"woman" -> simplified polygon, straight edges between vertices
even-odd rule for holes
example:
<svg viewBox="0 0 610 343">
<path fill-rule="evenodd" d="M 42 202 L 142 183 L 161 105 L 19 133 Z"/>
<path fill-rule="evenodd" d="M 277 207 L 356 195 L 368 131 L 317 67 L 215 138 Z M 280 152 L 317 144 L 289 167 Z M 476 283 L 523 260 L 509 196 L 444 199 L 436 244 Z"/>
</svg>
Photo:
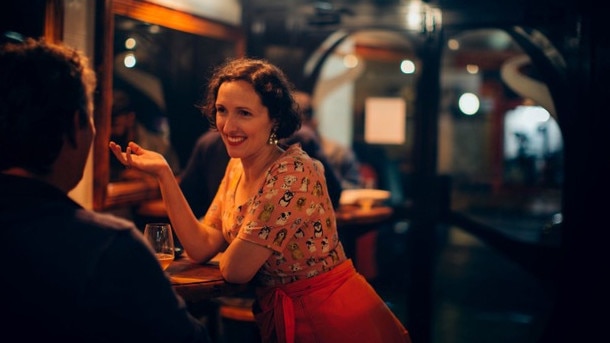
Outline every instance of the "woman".
<svg viewBox="0 0 610 343">
<path fill-rule="evenodd" d="M 169 166 L 160 154 L 146 150 L 131 141 L 124 152 L 112 141 L 109 146 L 117 158 L 126 166 L 150 173 L 158 179 L 168 215 L 188 255 L 197 262 L 205 262 L 223 250 L 219 264 L 223 276 L 228 282 L 239 283 L 255 282 L 257 299 L 254 311 L 264 342 L 410 342 L 407 331 L 362 276 L 356 272 L 351 261 L 347 259 L 338 237 L 334 211 L 326 187 L 323 168 L 319 161 L 312 159 L 297 144 L 282 150 L 277 144 L 278 140 L 290 136 L 300 127 L 300 116 L 293 98 L 292 87 L 282 71 L 265 61 L 252 59 L 234 59 L 216 69 L 208 87 L 207 98 L 202 110 L 220 134 L 231 158 L 217 193 L 202 221 L 197 220 L 184 197 Z"/>
</svg>

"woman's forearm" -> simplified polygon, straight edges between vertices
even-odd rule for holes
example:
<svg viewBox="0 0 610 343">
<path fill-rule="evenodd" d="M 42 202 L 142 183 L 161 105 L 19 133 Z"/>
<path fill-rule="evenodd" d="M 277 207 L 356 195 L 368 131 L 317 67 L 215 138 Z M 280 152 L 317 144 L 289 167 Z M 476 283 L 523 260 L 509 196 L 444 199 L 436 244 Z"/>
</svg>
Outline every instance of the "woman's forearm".
<svg viewBox="0 0 610 343">
<path fill-rule="evenodd" d="M 189 257 L 198 262 L 206 262 L 217 254 L 222 248 L 224 243 L 224 239 L 221 234 L 217 234 L 211 230 L 205 228 L 199 221 L 194 214 L 191 209 L 179 186 L 178 182 L 170 168 L 166 168 L 158 177 L 158 180 L 166 211 L 176 234 Z"/>
</svg>

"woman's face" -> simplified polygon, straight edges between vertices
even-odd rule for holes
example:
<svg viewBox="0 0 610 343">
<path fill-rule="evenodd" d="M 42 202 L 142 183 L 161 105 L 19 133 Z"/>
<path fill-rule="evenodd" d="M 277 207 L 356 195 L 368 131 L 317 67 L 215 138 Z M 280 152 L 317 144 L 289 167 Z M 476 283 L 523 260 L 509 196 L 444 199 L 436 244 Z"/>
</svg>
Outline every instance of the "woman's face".
<svg viewBox="0 0 610 343">
<path fill-rule="evenodd" d="M 270 120 L 268 109 L 263 105 L 259 96 L 251 85 L 244 81 L 233 81 L 223 83 L 219 88 L 216 100 L 216 124 L 229 154 L 233 158 L 249 159 L 254 158 L 262 152 L 271 147 L 267 142 L 274 123 Z"/>
</svg>

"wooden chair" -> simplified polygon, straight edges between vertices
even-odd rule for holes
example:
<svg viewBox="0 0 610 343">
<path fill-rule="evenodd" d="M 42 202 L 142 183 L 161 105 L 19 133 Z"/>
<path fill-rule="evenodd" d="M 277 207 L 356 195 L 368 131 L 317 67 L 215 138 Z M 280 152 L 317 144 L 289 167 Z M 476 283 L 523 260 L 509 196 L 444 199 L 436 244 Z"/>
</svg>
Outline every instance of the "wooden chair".
<svg viewBox="0 0 610 343">
<path fill-rule="evenodd" d="M 220 341 L 222 343 L 262 343 L 260 333 L 255 321 L 254 315 L 252 309 L 254 299 L 249 297 L 219 297 L 216 300 L 219 305 L 219 321 L 218 326 Z"/>
</svg>

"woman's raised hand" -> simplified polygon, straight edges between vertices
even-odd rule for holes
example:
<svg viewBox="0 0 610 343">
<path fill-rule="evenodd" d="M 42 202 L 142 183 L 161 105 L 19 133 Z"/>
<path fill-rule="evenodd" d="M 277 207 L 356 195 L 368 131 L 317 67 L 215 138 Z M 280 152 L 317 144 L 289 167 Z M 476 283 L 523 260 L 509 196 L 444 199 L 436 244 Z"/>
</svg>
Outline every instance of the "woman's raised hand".
<svg viewBox="0 0 610 343">
<path fill-rule="evenodd" d="M 124 152 L 122 151 L 122 147 L 113 141 L 108 144 L 110 149 L 118 160 L 127 168 L 132 168 L 152 175 L 156 177 L 160 176 L 164 170 L 171 169 L 163 155 L 154 151 L 145 149 L 134 142 L 129 142 Z"/>
</svg>

